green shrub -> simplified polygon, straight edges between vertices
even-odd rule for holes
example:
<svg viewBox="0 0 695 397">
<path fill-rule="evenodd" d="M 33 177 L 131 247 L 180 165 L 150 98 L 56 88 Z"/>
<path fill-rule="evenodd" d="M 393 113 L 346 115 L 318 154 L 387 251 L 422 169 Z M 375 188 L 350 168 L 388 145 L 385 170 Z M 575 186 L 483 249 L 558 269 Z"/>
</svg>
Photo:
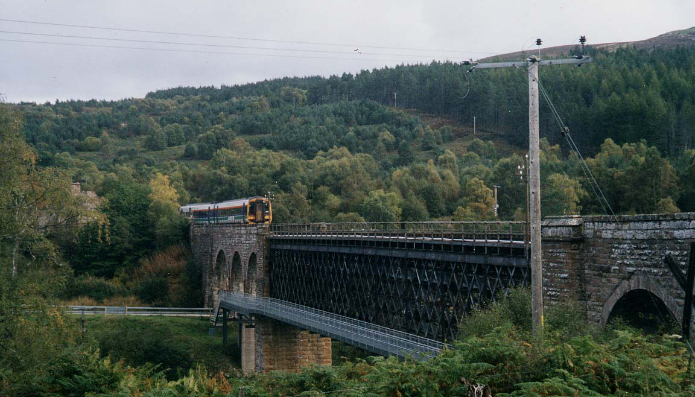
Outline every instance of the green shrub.
<svg viewBox="0 0 695 397">
<path fill-rule="evenodd" d="M 531 307 L 531 294 L 529 288 L 516 288 L 509 290 L 506 296 L 501 297 L 490 303 L 487 307 L 479 309 L 466 316 L 459 325 L 459 338 L 464 339 L 471 336 L 483 336 L 487 334 L 497 327 L 510 326 L 514 326 L 526 332 L 530 332 L 532 324 L 531 323 L 532 314 Z"/>
<path fill-rule="evenodd" d="M 136 290 L 137 296 L 143 301 L 149 303 L 154 303 L 166 301 L 169 296 L 169 281 L 163 276 L 157 275 L 142 280 L 137 284 Z"/>
<path fill-rule="evenodd" d="M 65 294 L 65 298 L 69 299 L 73 298 L 86 296 L 100 303 L 109 298 L 116 296 L 127 296 L 131 292 L 123 285 L 101 278 L 88 275 L 81 276 L 70 278 L 66 286 Z"/>
<path fill-rule="evenodd" d="M 183 157 L 186 158 L 195 158 L 197 154 L 197 150 L 196 145 L 192 143 L 188 143 L 185 147 Z"/>
<path fill-rule="evenodd" d="M 532 331 L 531 291 L 527 288 L 520 287 L 509 290 L 506 296 L 499 298 L 495 301 L 490 303 L 486 308 L 477 310 L 464 318 L 459 327 L 459 338 L 464 339 L 471 336 L 483 336 L 489 333 L 497 327 L 513 326 L 519 331 L 528 333 Z M 586 314 L 584 308 L 577 302 L 553 302 L 546 304 L 545 315 L 545 331 L 567 337 L 581 335 L 597 331 L 596 327 L 591 326 L 586 320 Z"/>
<path fill-rule="evenodd" d="M 89 137 L 85 138 L 85 140 L 79 143 L 79 150 L 83 151 L 92 152 L 99 151 L 101 148 L 103 143 L 102 142 L 99 138 L 93 137 Z"/>
<path fill-rule="evenodd" d="M 148 328 L 147 324 L 132 318 L 114 320 L 107 331 L 95 336 L 102 356 L 110 356 L 115 360 L 122 360 L 130 366 L 140 366 L 148 363 L 156 365 L 158 369 L 165 371 L 167 378 L 171 380 L 176 379 L 192 367 L 193 360 L 189 352 L 172 343 L 173 334 L 167 327 Z"/>
<path fill-rule="evenodd" d="M 180 294 L 180 300 L 175 304 L 186 307 L 204 307 L 204 295 L 202 287 L 201 289 L 202 281 L 202 272 L 200 263 L 192 258 L 187 261 L 182 280 L 184 288 L 182 294 Z"/>
<path fill-rule="evenodd" d="M 545 324 L 548 331 L 556 333 L 563 337 L 571 337 L 597 331 L 596 327 L 590 325 L 586 319 L 586 312 L 582 306 L 577 302 L 562 302 L 548 305 L 545 314 Z"/>
</svg>

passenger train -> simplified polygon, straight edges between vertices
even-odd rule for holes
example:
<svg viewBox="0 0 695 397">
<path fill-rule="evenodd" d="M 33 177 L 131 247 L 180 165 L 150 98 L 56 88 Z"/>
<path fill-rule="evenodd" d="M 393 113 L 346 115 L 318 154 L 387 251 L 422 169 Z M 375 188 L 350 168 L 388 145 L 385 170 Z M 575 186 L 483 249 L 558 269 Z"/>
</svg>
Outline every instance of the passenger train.
<svg viewBox="0 0 695 397">
<path fill-rule="evenodd" d="M 180 207 L 180 212 L 192 219 L 195 224 L 241 223 L 248 224 L 272 223 L 272 207 L 270 201 L 264 197 L 251 197 L 214 203 L 202 203 L 190 204 Z"/>
</svg>

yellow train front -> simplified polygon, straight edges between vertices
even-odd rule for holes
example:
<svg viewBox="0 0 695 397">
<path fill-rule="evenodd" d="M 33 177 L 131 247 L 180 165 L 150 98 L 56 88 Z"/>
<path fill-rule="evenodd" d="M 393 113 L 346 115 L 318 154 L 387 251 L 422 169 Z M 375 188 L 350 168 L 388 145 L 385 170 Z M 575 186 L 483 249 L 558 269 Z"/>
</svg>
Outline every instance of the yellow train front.
<svg viewBox="0 0 695 397">
<path fill-rule="evenodd" d="M 233 223 L 256 224 L 270 224 L 272 221 L 272 206 L 270 201 L 264 197 L 253 197 L 226 201 L 214 203 L 202 203 L 190 204 L 180 207 L 180 212 L 192 219 L 195 224 L 218 224 Z"/>
</svg>

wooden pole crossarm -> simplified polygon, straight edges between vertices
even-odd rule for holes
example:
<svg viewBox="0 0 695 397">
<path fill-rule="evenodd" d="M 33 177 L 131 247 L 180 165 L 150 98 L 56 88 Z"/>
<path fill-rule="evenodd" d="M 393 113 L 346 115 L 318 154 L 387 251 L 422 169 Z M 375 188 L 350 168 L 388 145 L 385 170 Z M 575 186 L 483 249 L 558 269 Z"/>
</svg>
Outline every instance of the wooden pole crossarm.
<svg viewBox="0 0 695 397">
<path fill-rule="evenodd" d="M 579 65 L 593 62 L 592 58 L 585 56 L 581 58 L 575 58 L 540 60 L 534 57 L 524 61 L 501 62 L 491 63 L 479 63 L 471 62 L 470 65 L 472 66 L 471 71 L 478 69 L 500 68 L 513 67 L 518 68 L 527 67 L 530 62 L 538 62 L 540 66 L 551 65 L 574 64 Z"/>
</svg>

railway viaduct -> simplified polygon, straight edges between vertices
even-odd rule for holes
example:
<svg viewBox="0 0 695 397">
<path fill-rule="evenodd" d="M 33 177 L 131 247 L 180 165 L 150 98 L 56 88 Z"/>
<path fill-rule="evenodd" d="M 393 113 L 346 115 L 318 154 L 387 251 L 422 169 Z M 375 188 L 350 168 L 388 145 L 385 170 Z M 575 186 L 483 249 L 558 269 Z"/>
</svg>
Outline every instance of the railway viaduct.
<svg viewBox="0 0 695 397">
<path fill-rule="evenodd" d="M 217 306 L 219 291 L 243 292 L 249 296 L 274 298 L 396 329 L 431 339 L 450 340 L 456 331 L 456 326 L 466 311 L 481 304 L 511 286 L 528 283 L 527 253 L 522 224 L 506 223 L 423 223 L 419 224 L 379 224 L 257 225 L 191 225 L 191 243 L 195 260 L 202 266 L 206 305 Z M 572 300 L 580 302 L 589 320 L 604 326 L 615 309 L 630 310 L 631 297 L 646 297 L 678 318 L 682 317 L 685 294 L 663 261 L 664 255 L 671 254 L 684 272 L 691 242 L 695 241 L 695 212 L 663 215 L 547 217 L 542 225 L 545 303 Z M 295 372 L 310 364 L 331 365 L 331 344 L 329 338 L 258 314 L 249 323 L 239 323 L 243 372 L 282 370 Z"/>
</svg>

